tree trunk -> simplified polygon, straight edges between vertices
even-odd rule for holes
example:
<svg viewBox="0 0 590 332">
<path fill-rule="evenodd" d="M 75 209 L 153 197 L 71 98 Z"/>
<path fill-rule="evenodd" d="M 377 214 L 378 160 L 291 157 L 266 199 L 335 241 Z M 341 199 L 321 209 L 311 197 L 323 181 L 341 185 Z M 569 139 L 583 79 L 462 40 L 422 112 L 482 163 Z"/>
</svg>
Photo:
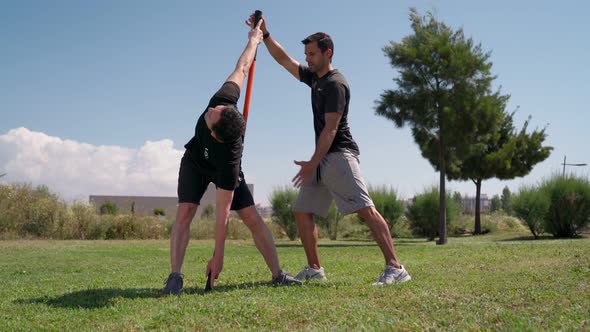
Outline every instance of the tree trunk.
<svg viewBox="0 0 590 332">
<path fill-rule="evenodd" d="M 440 174 L 439 197 L 439 240 L 437 241 L 437 245 L 443 245 L 447 243 L 446 210 L 446 194 L 445 183 L 446 167 L 446 163 L 444 155 L 444 143 L 442 137 L 443 136 L 439 136 L 439 146 Z"/>
<path fill-rule="evenodd" d="M 475 212 L 475 216 L 474 235 L 478 235 L 482 234 L 481 225 L 481 214 L 480 205 L 481 189 L 482 179 L 478 179 L 475 181 L 476 187 L 476 193 Z"/>
</svg>

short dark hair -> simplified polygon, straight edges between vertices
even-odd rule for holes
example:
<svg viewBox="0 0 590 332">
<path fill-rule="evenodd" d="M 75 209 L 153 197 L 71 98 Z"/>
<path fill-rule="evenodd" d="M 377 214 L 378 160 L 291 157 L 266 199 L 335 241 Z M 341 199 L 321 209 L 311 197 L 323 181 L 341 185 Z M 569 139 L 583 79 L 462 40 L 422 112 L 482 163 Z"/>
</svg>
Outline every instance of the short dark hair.
<svg viewBox="0 0 590 332">
<path fill-rule="evenodd" d="M 240 114 L 235 105 L 228 105 L 221 111 L 219 120 L 214 124 L 213 124 L 211 129 L 215 134 L 216 137 L 223 142 L 232 142 L 240 138 L 244 134 L 245 126 L 245 121 L 241 113 Z"/>
<path fill-rule="evenodd" d="M 317 45 L 320 49 L 322 53 L 324 53 L 329 49 L 333 50 L 332 51 L 332 55 L 330 56 L 330 60 L 331 62 L 334 51 L 334 45 L 330 35 L 327 34 L 322 32 L 318 32 L 309 36 L 303 40 L 302 41 L 303 44 L 306 45 L 313 42 L 317 42 Z"/>
</svg>

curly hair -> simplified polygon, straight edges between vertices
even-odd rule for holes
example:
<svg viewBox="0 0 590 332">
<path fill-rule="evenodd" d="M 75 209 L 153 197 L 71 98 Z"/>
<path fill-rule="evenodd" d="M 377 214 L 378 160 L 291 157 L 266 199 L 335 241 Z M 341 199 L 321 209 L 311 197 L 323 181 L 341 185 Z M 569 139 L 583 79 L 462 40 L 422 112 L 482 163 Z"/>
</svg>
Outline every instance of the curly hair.
<svg viewBox="0 0 590 332">
<path fill-rule="evenodd" d="M 211 129 L 215 134 L 216 137 L 223 142 L 232 142 L 242 137 L 244 133 L 245 127 L 245 123 L 244 119 L 242 115 L 237 109 L 236 105 L 228 105 L 221 111 L 219 120 L 214 124 L 213 124 Z"/>
<path fill-rule="evenodd" d="M 317 42 L 317 45 L 323 54 L 324 53 L 329 49 L 333 50 L 332 51 L 332 55 L 330 57 L 330 62 L 332 61 L 332 57 L 334 52 L 334 45 L 330 35 L 327 34 L 322 32 L 317 32 L 307 37 L 301 42 L 305 45 L 306 45 L 313 42 Z"/>
</svg>

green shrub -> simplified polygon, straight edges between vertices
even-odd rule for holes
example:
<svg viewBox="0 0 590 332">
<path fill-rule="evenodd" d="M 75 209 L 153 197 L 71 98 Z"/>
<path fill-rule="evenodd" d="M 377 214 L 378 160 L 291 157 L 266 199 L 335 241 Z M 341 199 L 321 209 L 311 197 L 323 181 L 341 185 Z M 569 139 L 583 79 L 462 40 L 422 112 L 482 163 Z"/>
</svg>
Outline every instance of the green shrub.
<svg viewBox="0 0 590 332">
<path fill-rule="evenodd" d="M 545 221 L 549 210 L 550 202 L 549 198 L 546 192 L 536 187 L 523 187 L 517 194 L 511 198 L 511 207 L 514 214 L 519 218 L 524 221 L 535 238 L 538 238 L 540 234 L 544 232 Z"/>
<path fill-rule="evenodd" d="M 545 230 L 556 237 L 573 237 L 579 234 L 580 230 L 590 223 L 590 181 L 584 177 L 571 176 L 565 177 L 556 174 L 541 184 L 541 190 L 545 191 L 550 201 L 549 209 L 545 219 Z"/>
<path fill-rule="evenodd" d="M 215 217 L 215 209 L 213 205 L 211 204 L 209 204 L 203 208 L 200 218 L 207 219 L 214 219 Z"/>
<path fill-rule="evenodd" d="M 150 216 L 146 216 L 140 217 L 132 215 L 118 215 L 114 216 L 110 215 L 103 215 L 101 218 L 103 222 L 109 225 L 105 235 L 105 239 L 160 239 L 164 237 L 167 232 L 166 224 L 161 221 L 156 217 Z"/>
<path fill-rule="evenodd" d="M 118 206 L 112 202 L 111 201 L 107 201 L 101 205 L 99 210 L 101 215 L 107 215 L 105 214 L 112 215 L 117 215 L 118 213 Z"/>
<path fill-rule="evenodd" d="M 380 213 L 387 223 L 392 236 L 400 236 L 394 233 L 396 223 L 398 223 L 404 211 L 404 205 L 402 201 L 398 199 L 397 193 L 393 188 L 384 186 L 368 186 L 369 194 L 375 206 L 376 210 Z"/>
<path fill-rule="evenodd" d="M 269 200 L 273 209 L 271 220 L 275 223 L 281 226 L 290 240 L 296 240 L 298 232 L 292 209 L 298 194 L 297 190 L 291 187 L 286 186 L 281 188 L 275 188 L 272 192 Z"/>
<path fill-rule="evenodd" d="M 68 214 L 67 204 L 55 194 L 50 192 L 46 186 L 38 186 L 34 188 L 29 184 L 11 184 L 9 185 L 0 185 L 0 233 L 23 238 L 51 238 L 60 237 L 63 230 L 63 226 L 67 222 Z"/>
<path fill-rule="evenodd" d="M 439 191 L 437 187 L 433 187 L 416 196 L 406 213 L 406 217 L 410 222 L 410 226 L 414 234 L 418 236 L 422 236 L 426 237 L 430 240 L 434 240 L 437 235 L 438 237 L 439 225 Z M 446 221 L 449 228 L 456 221 L 459 215 L 460 207 L 447 193 L 446 198 Z"/>
<path fill-rule="evenodd" d="M 333 201 L 329 209 L 328 214 L 325 218 L 316 216 L 314 219 L 318 226 L 324 230 L 325 230 L 327 237 L 331 240 L 336 240 L 338 235 L 338 227 L 340 222 L 343 219 L 344 215 L 339 212 L 334 202 Z"/>
<path fill-rule="evenodd" d="M 96 208 L 92 205 L 81 202 L 74 202 L 70 207 L 72 215 L 72 220 L 70 230 L 71 238 L 82 239 L 104 239 L 106 235 L 106 231 L 109 227 L 101 227 L 101 218 L 96 213 Z"/>
</svg>

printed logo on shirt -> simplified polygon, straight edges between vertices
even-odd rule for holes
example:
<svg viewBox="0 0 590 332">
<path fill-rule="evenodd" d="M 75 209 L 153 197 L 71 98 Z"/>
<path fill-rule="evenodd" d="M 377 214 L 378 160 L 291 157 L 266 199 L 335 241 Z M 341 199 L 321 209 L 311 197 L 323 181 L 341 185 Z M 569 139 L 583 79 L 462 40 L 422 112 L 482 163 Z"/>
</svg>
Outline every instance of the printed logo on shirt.
<svg viewBox="0 0 590 332">
<path fill-rule="evenodd" d="M 209 160 L 207 159 L 209 159 L 209 155 L 208 148 L 205 148 L 204 150 L 204 154 L 203 152 L 205 159 Z"/>
</svg>

